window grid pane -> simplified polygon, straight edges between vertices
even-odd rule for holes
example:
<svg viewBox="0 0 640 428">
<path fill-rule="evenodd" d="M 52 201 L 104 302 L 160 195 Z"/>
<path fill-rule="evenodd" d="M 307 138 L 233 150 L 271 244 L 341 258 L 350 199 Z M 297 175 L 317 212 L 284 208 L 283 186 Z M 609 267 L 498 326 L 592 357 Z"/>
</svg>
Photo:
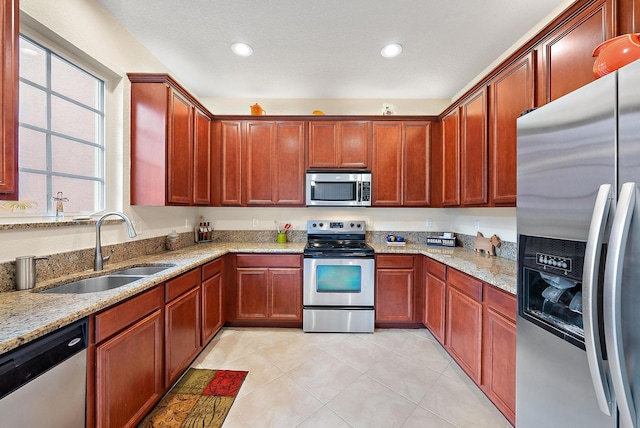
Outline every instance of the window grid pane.
<svg viewBox="0 0 640 428">
<path fill-rule="evenodd" d="M 58 56 L 52 51 L 21 35 L 21 44 L 38 53 L 37 61 L 29 52 L 21 51 L 20 87 L 20 135 L 19 140 L 20 154 L 19 163 L 21 199 L 37 202 L 27 213 L 55 213 L 55 204 L 51 198 L 61 191 L 69 201 L 65 203 L 65 211 L 71 212 L 104 210 L 104 82 L 86 71 Z M 44 63 L 44 78 L 41 72 Z"/>
</svg>

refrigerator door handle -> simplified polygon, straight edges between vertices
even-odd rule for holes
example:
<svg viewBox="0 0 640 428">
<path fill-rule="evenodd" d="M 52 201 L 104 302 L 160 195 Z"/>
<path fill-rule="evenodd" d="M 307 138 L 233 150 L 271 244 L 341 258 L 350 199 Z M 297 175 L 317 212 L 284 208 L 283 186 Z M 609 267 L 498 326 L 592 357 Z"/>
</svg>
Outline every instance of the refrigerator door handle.
<svg viewBox="0 0 640 428">
<path fill-rule="evenodd" d="M 612 184 L 602 184 L 599 189 L 594 206 L 586 247 L 583 274 L 582 300 L 585 344 L 587 359 L 593 385 L 600 410 L 610 417 L 614 408 L 614 400 L 608 379 L 608 373 L 603 356 L 602 343 L 599 326 L 603 322 L 599 318 L 599 308 L 601 304 L 598 294 L 598 288 L 602 246 L 607 222 L 611 208 Z"/>
<path fill-rule="evenodd" d="M 613 388 L 618 406 L 620 427 L 629 428 L 636 428 L 636 413 L 630 386 L 623 346 L 621 309 L 622 274 L 629 229 L 635 205 L 636 191 L 636 183 L 629 182 L 622 185 L 611 230 L 608 252 L 606 259 L 604 286 L 604 304 L 603 309 L 606 349 L 608 356 Z"/>
</svg>

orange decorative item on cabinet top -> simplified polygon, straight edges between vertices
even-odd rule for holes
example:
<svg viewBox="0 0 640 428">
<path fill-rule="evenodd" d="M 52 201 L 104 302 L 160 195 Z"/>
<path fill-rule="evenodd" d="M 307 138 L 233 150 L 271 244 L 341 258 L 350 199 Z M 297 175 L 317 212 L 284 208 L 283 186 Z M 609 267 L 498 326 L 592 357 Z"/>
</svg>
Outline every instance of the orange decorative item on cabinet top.
<svg viewBox="0 0 640 428">
<path fill-rule="evenodd" d="M 593 52 L 593 56 L 597 58 L 593 67 L 594 76 L 598 78 L 610 73 L 640 58 L 640 33 L 628 34 L 613 38 L 599 45 Z"/>
<path fill-rule="evenodd" d="M 251 111 L 251 115 L 265 115 L 266 113 L 266 111 L 257 103 L 251 106 L 250 107 Z"/>
</svg>

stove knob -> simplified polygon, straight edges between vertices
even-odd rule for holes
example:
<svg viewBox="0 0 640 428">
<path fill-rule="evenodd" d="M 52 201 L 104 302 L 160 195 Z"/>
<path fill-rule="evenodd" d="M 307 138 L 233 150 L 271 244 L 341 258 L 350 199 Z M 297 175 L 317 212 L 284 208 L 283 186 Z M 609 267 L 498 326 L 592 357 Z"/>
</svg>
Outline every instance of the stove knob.
<svg viewBox="0 0 640 428">
<path fill-rule="evenodd" d="M 323 223 L 319 223 L 319 227 L 323 227 L 325 225 Z"/>
<path fill-rule="evenodd" d="M 353 228 L 355 226 L 354 223 L 350 223 L 350 227 Z"/>
<path fill-rule="evenodd" d="M 314 222 L 312 225 L 313 228 L 316 228 L 317 226 L 316 222 L 315 224 Z"/>
<path fill-rule="evenodd" d="M 357 224 L 357 228 L 361 228 L 361 224 Z"/>
</svg>

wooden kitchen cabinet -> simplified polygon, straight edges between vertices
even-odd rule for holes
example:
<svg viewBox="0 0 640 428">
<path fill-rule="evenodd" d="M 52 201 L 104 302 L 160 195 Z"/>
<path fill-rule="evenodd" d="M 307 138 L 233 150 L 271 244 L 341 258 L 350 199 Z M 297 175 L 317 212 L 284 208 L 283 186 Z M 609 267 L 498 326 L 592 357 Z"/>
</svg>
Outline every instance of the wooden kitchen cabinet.
<svg viewBox="0 0 640 428">
<path fill-rule="evenodd" d="M 454 269 L 447 269 L 446 318 L 446 338 L 445 347 L 468 375 L 480 386 L 481 380 L 482 362 L 481 358 L 482 342 L 483 293 L 482 282 Z"/>
<path fill-rule="evenodd" d="M 132 73 L 128 74 L 131 86 L 131 204 L 156 206 L 171 205 L 209 205 L 211 200 L 210 189 L 211 152 L 210 123 L 208 112 L 167 74 L 144 74 Z"/>
<path fill-rule="evenodd" d="M 486 205 L 488 201 L 488 135 L 487 131 L 488 113 L 487 88 L 483 86 L 461 103 L 460 110 L 460 144 L 461 166 L 460 170 L 461 202 L 462 206 L 481 205 Z"/>
<path fill-rule="evenodd" d="M 485 284 L 484 330 L 483 335 L 483 362 L 482 389 L 513 425 L 515 425 L 516 375 L 516 297 L 510 294 L 489 285 Z"/>
<path fill-rule="evenodd" d="M 0 45 L 3 49 L 2 54 L 2 64 L 0 68 L 0 75 L 2 114 L 0 121 L 0 199 L 18 200 L 18 100 L 19 92 L 18 88 L 19 44 L 19 0 L 1 0 L 0 5 Z"/>
<path fill-rule="evenodd" d="M 310 121 L 309 129 L 308 169 L 320 169 L 324 168 L 331 169 L 339 168 L 350 169 L 367 169 L 370 164 L 371 126 L 370 121 Z"/>
<path fill-rule="evenodd" d="M 242 135 L 243 121 L 221 121 L 216 123 L 216 134 L 217 142 L 215 155 L 219 156 L 219 171 L 218 171 L 220 187 L 220 204 L 223 206 L 242 206 L 242 175 L 243 171 L 242 162 L 243 157 L 242 142 Z"/>
<path fill-rule="evenodd" d="M 425 297 L 424 324 L 441 344 L 445 345 L 445 331 L 446 275 L 447 269 L 445 265 L 432 259 L 425 257 L 424 261 L 425 279 Z"/>
<path fill-rule="evenodd" d="M 537 71 L 537 76 L 539 87 L 536 105 L 541 106 L 591 82 L 595 80 L 592 69 L 595 60 L 592 56 L 594 49 L 603 42 L 615 36 L 616 22 L 616 15 L 614 11 L 615 0 L 601 0 L 595 1 L 545 36 L 535 49 L 539 52 Z"/>
<path fill-rule="evenodd" d="M 431 122 L 420 122 L 380 121 L 373 123 L 372 160 L 372 206 L 430 206 L 430 186 L 429 182 L 430 172 Z"/>
<path fill-rule="evenodd" d="M 524 111 L 534 107 L 535 93 L 534 70 L 534 54 L 530 52 L 513 63 L 496 75 L 489 84 L 489 91 L 491 95 L 489 114 L 490 148 L 489 163 L 490 167 L 489 174 L 491 204 L 495 206 L 516 206 L 517 182 L 517 119 Z"/>
<path fill-rule="evenodd" d="M 163 287 L 157 287 L 94 316 L 95 364 L 95 376 L 88 377 L 88 390 L 94 390 L 95 394 L 88 397 L 87 406 L 96 411 L 88 411 L 87 426 L 106 427 L 126 427 L 135 426 L 164 394 L 163 371 Z"/>
<path fill-rule="evenodd" d="M 197 268 L 168 281 L 165 285 L 165 386 L 169 386 L 174 383 L 195 358 L 202 348 L 201 337 L 201 269 Z"/>
<path fill-rule="evenodd" d="M 460 200 L 460 111 L 458 106 L 442 119 L 441 129 L 442 131 L 442 206 L 460 206 Z"/>
<path fill-rule="evenodd" d="M 411 323 L 422 320 L 422 308 L 420 288 L 417 283 L 416 264 L 415 257 L 411 255 L 395 255 L 381 254 L 376 256 L 375 305 L 375 318 L 377 323 Z"/>
<path fill-rule="evenodd" d="M 246 167 L 242 176 L 246 183 L 246 205 L 278 205 L 305 206 L 304 189 L 305 170 L 304 165 L 304 122 L 296 121 L 279 121 L 275 122 L 255 121 L 249 121 L 246 125 L 246 150 L 244 150 L 246 161 Z"/>
<path fill-rule="evenodd" d="M 300 322 L 302 318 L 302 278 L 301 255 L 241 255 L 236 256 L 236 269 L 235 304 L 234 321 L 289 321 Z"/>
<path fill-rule="evenodd" d="M 224 323 L 223 296 L 224 262 L 224 258 L 219 258 L 202 266 L 202 280 L 201 293 L 202 303 L 201 307 L 202 321 L 202 346 L 204 347 L 220 329 Z"/>
</svg>

